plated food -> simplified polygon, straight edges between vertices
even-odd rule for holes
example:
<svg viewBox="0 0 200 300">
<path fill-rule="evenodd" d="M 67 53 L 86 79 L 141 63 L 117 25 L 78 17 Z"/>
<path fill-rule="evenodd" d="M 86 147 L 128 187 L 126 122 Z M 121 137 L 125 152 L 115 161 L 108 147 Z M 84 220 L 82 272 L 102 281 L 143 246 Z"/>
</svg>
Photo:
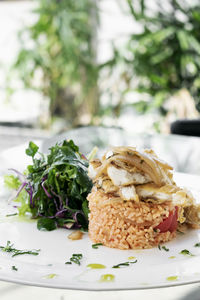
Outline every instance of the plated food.
<svg viewBox="0 0 200 300">
<path fill-rule="evenodd" d="M 26 153 L 32 157 L 30 164 L 22 173 L 10 171 L 5 177 L 6 186 L 12 188 L 9 193 L 0 179 L 1 192 L 0 199 L 1 205 L 0 218 L 0 253 L 1 257 L 0 274 L 0 279 L 20 283 L 58 288 L 102 290 L 142 289 L 184 284 L 200 281 L 199 267 L 200 255 L 200 249 L 199 230 L 189 230 L 183 234 L 178 233 L 178 229 L 183 231 L 183 227 L 195 226 L 199 224 L 198 209 L 191 194 L 180 186 L 184 185 L 191 191 L 198 201 L 199 185 L 199 176 L 177 173 L 172 176 L 173 169 L 159 164 L 159 168 L 163 170 L 153 172 L 150 162 L 143 158 L 143 153 L 149 157 L 148 151 L 141 152 L 135 149 L 135 153 L 144 168 L 137 166 L 136 158 L 130 163 L 120 159 L 117 166 L 116 162 L 120 156 L 127 157 L 125 152 L 117 152 L 115 148 L 108 150 L 103 158 L 90 160 L 91 155 L 83 156 L 77 146 L 71 141 L 64 141 L 51 147 L 48 153 L 40 154 L 40 150 L 34 143 L 30 143 Z M 153 207 L 156 213 L 158 205 L 162 208 L 159 212 L 162 217 L 158 216 L 154 231 L 158 233 L 158 229 L 175 235 L 172 242 L 159 242 L 158 247 L 148 250 L 118 250 L 120 243 L 124 246 L 124 242 L 120 235 L 121 231 L 114 233 L 118 220 L 110 209 L 111 205 L 114 212 L 121 208 L 122 221 L 127 209 L 136 211 L 139 204 L 145 209 L 151 218 Z M 118 236 L 118 244 L 112 245 L 104 242 L 104 236 L 100 243 L 92 239 L 91 231 L 98 227 L 99 233 L 105 226 L 104 219 L 107 213 L 112 223 L 108 227 L 107 236 L 113 230 L 111 234 Z M 138 234 L 143 241 L 143 233 L 147 228 L 147 239 L 149 222 L 144 229 L 133 223 L 133 227 L 127 228 L 127 235 L 131 241 L 131 230 L 138 229 Z M 91 195 L 95 198 L 94 189 L 101 193 L 102 209 L 90 199 Z M 186 203 L 170 203 L 173 194 L 173 201 L 186 198 Z M 92 222 L 100 218 L 99 212 L 103 213 L 101 224 Z M 17 160 L 23 160 L 23 149 Z M 12 155 L 16 160 L 16 149 L 13 149 Z M 93 179 L 88 178 L 88 166 L 90 162 L 89 173 Z M 52 230 L 49 232 L 42 232 L 38 230 Z M 96 209 L 97 216 L 92 221 Z M 124 196 L 123 202 L 117 201 Z M 159 225 L 158 217 L 163 221 Z M 90 207 L 91 213 L 88 208 L 88 201 Z M 86 233 L 88 227 L 90 234 Z M 154 160 L 156 167 L 158 162 Z M 13 166 L 11 162 L 8 168 Z M 177 224 L 177 230 L 173 230 Z M 143 246 L 139 244 L 137 249 Z M 167 173 L 167 178 L 163 173 Z"/>
<path fill-rule="evenodd" d="M 200 205 L 195 204 L 195 199 L 189 191 L 176 185 L 173 179 L 172 167 L 157 157 L 153 150 L 138 151 L 135 147 L 114 147 L 107 151 L 102 158 L 89 160 L 79 152 L 79 147 L 71 140 L 57 144 L 51 148 L 49 154 L 44 155 L 39 152 L 37 146 L 31 141 L 25 153 L 32 157 L 33 164 L 29 165 L 23 174 L 13 169 L 16 175 L 5 176 L 5 182 L 7 186 L 16 190 L 13 200 L 17 202 L 17 207 L 19 216 L 29 215 L 37 220 L 37 229 L 50 231 L 59 227 L 70 229 L 89 230 L 89 236 L 94 243 L 100 243 L 109 247 L 123 249 L 137 249 L 150 248 L 174 239 L 177 231 L 187 227 L 198 227 L 200 223 Z"/>
<path fill-rule="evenodd" d="M 15 201 L 15 206 L 18 210 L 18 215 L 23 217 L 28 215 L 32 218 L 37 219 L 37 229 L 42 230 L 51 231 L 59 227 L 70 229 L 78 229 L 87 230 L 88 226 L 88 202 L 86 198 L 92 187 L 92 183 L 88 175 L 88 160 L 80 153 L 77 145 L 71 140 L 67 141 L 65 140 L 61 143 L 57 144 L 50 148 L 47 155 L 39 152 L 39 147 L 31 141 L 29 146 L 26 150 L 26 154 L 32 157 L 32 162 L 22 174 L 16 170 L 11 169 L 15 175 L 6 175 L 4 178 L 5 184 L 8 188 L 16 190 L 11 200 Z"/>
<path fill-rule="evenodd" d="M 178 187 L 173 179 L 172 167 L 168 164 L 157 157 L 153 150 L 138 151 L 135 147 L 114 147 L 106 152 L 102 159 L 95 159 L 90 161 L 89 174 L 93 181 L 93 187 L 91 192 L 88 196 L 89 206 L 90 211 L 89 218 L 89 235 L 93 242 L 98 243 L 102 243 L 106 246 L 114 248 L 125 249 L 137 249 L 150 248 L 171 240 L 176 237 L 176 231 L 183 227 L 198 227 L 200 224 L 200 205 L 195 204 L 195 199 L 189 191 L 183 188 Z"/>
</svg>

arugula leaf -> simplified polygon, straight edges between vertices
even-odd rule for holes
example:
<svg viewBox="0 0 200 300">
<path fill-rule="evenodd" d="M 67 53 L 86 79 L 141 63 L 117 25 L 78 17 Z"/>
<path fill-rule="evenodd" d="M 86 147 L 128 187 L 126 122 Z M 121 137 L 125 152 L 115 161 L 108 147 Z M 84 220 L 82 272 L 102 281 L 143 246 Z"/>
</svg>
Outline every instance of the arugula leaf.
<svg viewBox="0 0 200 300">
<path fill-rule="evenodd" d="M 82 205 L 82 209 L 85 216 L 88 221 L 89 208 L 88 207 L 88 200 L 87 199 L 83 201 Z"/>
<path fill-rule="evenodd" d="M 29 143 L 29 147 L 25 150 L 27 151 L 25 151 L 28 156 L 34 157 L 37 152 L 39 148 L 36 144 L 31 141 Z"/>
<path fill-rule="evenodd" d="M 55 219 L 45 218 L 40 218 L 37 222 L 37 226 L 38 230 L 45 231 L 51 231 L 57 228 L 56 222 Z"/>
</svg>

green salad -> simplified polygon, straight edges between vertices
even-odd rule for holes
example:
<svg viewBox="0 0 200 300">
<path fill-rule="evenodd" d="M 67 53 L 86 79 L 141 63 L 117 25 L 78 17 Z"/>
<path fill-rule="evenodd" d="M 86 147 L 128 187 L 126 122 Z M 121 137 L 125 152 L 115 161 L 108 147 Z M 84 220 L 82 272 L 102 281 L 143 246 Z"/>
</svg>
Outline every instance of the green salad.
<svg viewBox="0 0 200 300">
<path fill-rule="evenodd" d="M 50 148 L 49 154 L 45 155 L 39 152 L 39 147 L 31 141 L 29 146 L 26 150 L 26 154 L 32 157 L 32 164 L 28 166 L 23 174 L 11 168 L 15 175 L 6 175 L 4 179 L 5 184 L 8 188 L 17 190 L 14 201 L 19 202 L 18 209 L 18 215 L 23 216 L 29 213 L 32 217 L 37 219 L 37 228 L 40 230 L 53 230 L 59 227 L 68 228 L 77 228 L 87 230 L 88 226 L 88 215 L 89 211 L 88 206 L 87 196 L 92 187 L 92 183 L 87 173 L 88 161 L 85 156 L 80 153 L 77 145 L 71 140 L 65 141 Z"/>
</svg>

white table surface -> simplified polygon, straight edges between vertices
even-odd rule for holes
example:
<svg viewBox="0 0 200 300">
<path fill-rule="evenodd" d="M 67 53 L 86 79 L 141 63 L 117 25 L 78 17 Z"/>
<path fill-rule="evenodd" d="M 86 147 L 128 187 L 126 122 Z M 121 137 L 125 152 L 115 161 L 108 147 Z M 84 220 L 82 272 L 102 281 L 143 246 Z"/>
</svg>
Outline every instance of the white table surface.
<svg viewBox="0 0 200 300">
<path fill-rule="evenodd" d="M 35 287 L 22 285 L 18 285 L 4 282 L 0 282 L 0 296 L 1 300 L 28 300 L 42 299 L 53 300 L 81 300 L 79 299 L 88 300 L 119 300 L 123 299 L 130 300 L 147 300 L 180 300 L 184 298 L 190 300 L 194 300 L 189 295 L 195 291 L 200 294 L 200 284 L 194 284 L 182 286 L 166 288 L 145 290 L 125 291 L 96 292 L 82 291 L 64 290 L 45 288 Z"/>
</svg>

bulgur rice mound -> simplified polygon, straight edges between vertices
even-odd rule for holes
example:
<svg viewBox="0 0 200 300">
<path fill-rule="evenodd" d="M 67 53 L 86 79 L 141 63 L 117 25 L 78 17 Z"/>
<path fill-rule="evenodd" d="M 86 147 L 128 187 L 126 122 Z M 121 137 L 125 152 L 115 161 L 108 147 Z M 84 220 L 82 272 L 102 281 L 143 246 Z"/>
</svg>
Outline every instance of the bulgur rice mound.
<svg viewBox="0 0 200 300">
<path fill-rule="evenodd" d="M 168 231 L 162 233 L 154 228 L 159 225 L 162 220 L 168 217 L 170 211 L 174 210 L 174 205 L 170 201 L 159 204 L 142 202 L 136 203 L 133 201 L 126 201 L 122 200 L 116 201 L 110 201 L 109 194 L 104 193 L 104 192 L 93 187 L 92 191 L 88 197 L 90 213 L 89 216 L 89 236 L 94 243 L 101 243 L 106 246 L 113 248 L 124 249 L 134 249 L 151 248 L 161 243 L 171 241 L 176 235 L 176 231 L 172 232 Z"/>
<path fill-rule="evenodd" d="M 192 226 L 196 228 L 200 228 L 200 204 L 197 204 L 191 192 L 184 188 L 178 187 L 174 181 L 172 172 L 173 168 L 167 163 L 160 159 L 152 149 L 146 149 L 139 151 L 134 147 L 119 146 L 121 147 L 112 147 L 103 155 L 101 159 L 96 158 L 90 161 L 88 173 L 93 182 L 93 189 L 87 198 L 89 202 L 89 235 L 92 241 L 112 248 L 125 249 L 140 249 L 151 248 L 167 242 L 175 238 L 177 229 L 185 223 L 187 227 Z"/>
</svg>

